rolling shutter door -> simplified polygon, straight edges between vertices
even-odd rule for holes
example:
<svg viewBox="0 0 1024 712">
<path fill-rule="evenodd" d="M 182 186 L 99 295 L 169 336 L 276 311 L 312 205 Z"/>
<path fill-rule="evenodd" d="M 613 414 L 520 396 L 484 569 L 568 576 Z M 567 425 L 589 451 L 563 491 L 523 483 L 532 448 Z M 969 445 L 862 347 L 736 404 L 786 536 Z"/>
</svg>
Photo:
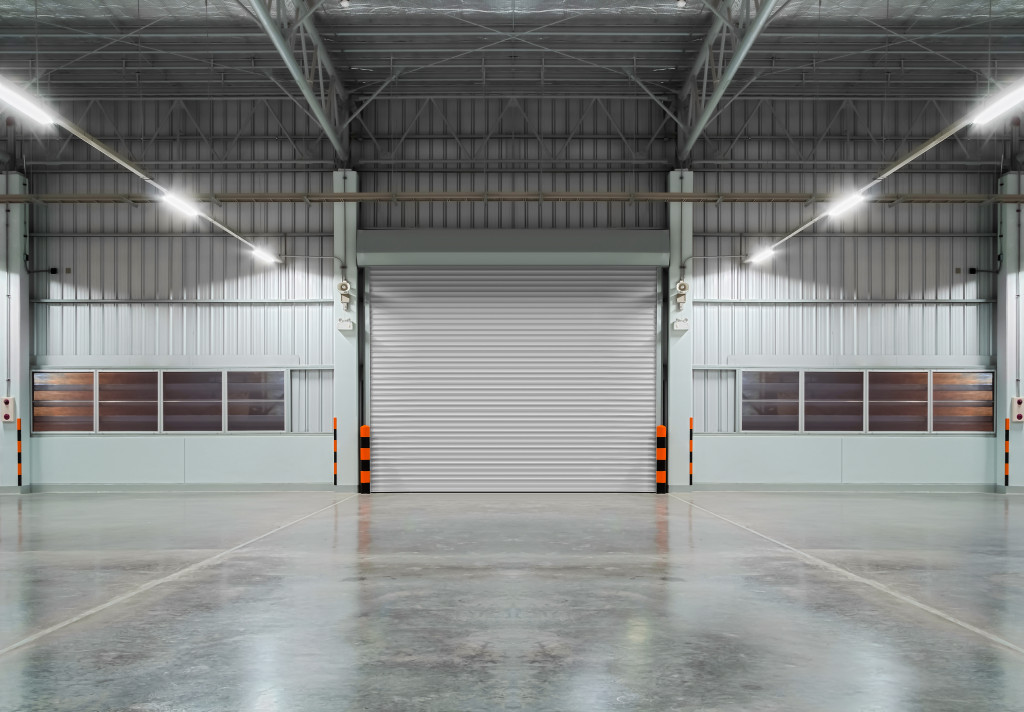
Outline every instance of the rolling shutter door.
<svg viewBox="0 0 1024 712">
<path fill-rule="evenodd" d="M 366 294 L 369 307 L 369 420 L 372 438 L 372 490 L 384 492 L 473 491 L 655 491 L 657 272 L 656 268 L 369 268 Z"/>
</svg>

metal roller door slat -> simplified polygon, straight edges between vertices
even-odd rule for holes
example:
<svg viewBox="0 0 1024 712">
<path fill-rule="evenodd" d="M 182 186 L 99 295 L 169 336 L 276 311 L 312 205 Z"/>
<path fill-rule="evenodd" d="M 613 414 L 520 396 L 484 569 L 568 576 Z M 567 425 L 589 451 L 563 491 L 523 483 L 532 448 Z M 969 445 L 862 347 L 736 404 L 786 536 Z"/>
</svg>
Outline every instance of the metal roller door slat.
<svg viewBox="0 0 1024 712">
<path fill-rule="evenodd" d="M 369 362 L 368 377 L 373 491 L 412 492 L 447 491 L 593 491 L 597 492 L 654 491 L 656 403 L 657 271 L 652 268 L 551 268 L 405 269 L 380 267 L 367 271 Z"/>
</svg>

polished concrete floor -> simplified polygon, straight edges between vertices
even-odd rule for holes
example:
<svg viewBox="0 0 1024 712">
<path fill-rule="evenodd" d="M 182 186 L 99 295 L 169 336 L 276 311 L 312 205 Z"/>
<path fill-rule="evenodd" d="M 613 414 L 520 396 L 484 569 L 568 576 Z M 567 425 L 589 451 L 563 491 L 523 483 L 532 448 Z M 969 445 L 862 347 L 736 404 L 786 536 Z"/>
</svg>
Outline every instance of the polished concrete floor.
<svg viewBox="0 0 1024 712">
<path fill-rule="evenodd" d="M 0 711 L 73 710 L 134 712 L 265 711 L 659 710 L 884 712 L 1024 710 L 1024 499 L 1016 495 L 699 493 L 683 495 L 345 495 L 296 493 L 37 495 L 0 497 Z"/>
</svg>

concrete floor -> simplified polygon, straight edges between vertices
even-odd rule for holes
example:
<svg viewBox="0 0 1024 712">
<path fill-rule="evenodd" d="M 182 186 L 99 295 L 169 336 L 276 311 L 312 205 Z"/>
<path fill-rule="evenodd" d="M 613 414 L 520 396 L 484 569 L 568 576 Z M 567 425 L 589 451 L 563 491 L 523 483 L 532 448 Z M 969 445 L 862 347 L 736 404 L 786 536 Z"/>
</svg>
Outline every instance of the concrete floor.
<svg viewBox="0 0 1024 712">
<path fill-rule="evenodd" d="M 0 496 L 0 709 L 166 712 L 220 711 L 703 710 L 954 711 L 1024 710 L 1024 498 L 998 495 L 707 493 L 681 495 L 338 495 L 327 493 L 131 494 Z"/>
</svg>

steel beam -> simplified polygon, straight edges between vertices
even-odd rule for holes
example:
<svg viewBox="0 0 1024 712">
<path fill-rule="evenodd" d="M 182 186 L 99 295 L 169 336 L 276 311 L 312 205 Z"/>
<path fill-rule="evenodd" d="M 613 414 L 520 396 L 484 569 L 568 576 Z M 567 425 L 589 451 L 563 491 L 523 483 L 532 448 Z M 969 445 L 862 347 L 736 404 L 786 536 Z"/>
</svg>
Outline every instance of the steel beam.
<svg viewBox="0 0 1024 712">
<path fill-rule="evenodd" d="M 745 32 L 729 63 L 722 74 L 712 95 L 705 105 L 699 117 L 691 128 L 682 149 L 680 158 L 684 158 L 689 155 L 698 138 L 710 120 L 718 105 L 760 33 L 768 24 L 778 0 L 763 0 L 759 10 Z"/>
<path fill-rule="evenodd" d="M 357 193 L 224 193 L 196 196 L 196 200 L 213 201 L 221 203 L 341 203 L 364 202 L 562 202 L 729 203 L 808 203 L 831 202 L 843 196 L 802 193 L 687 193 L 659 192 L 493 191 L 409 192 L 372 191 Z M 158 196 L 142 194 L 26 194 L 22 195 L 0 195 L 0 204 L 143 204 L 160 202 Z M 888 205 L 907 204 L 1024 204 L 1024 195 L 982 194 L 892 194 L 869 197 L 868 202 Z"/>
<path fill-rule="evenodd" d="M 346 156 L 345 146 L 335 129 L 324 108 L 320 103 L 287 44 L 277 25 L 262 0 L 250 0 L 253 9 L 268 36 L 271 40 L 299 88 L 328 139 L 336 151 L 340 159 L 345 160 Z"/>
</svg>

